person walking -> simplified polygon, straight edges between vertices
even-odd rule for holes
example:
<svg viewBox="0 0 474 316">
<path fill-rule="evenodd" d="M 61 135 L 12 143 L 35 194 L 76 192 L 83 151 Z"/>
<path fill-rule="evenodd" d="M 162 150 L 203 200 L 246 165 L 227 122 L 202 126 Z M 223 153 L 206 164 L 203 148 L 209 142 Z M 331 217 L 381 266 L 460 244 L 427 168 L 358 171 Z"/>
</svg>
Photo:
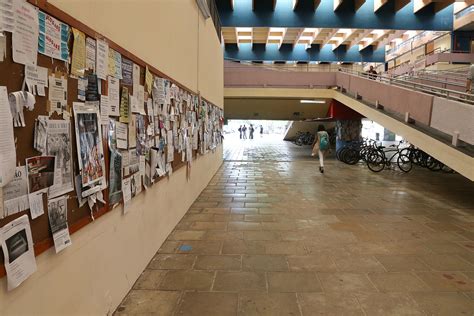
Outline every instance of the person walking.
<svg viewBox="0 0 474 316">
<path fill-rule="evenodd" d="M 319 170 L 321 173 L 324 173 L 324 156 L 329 149 L 329 136 L 325 129 L 324 125 L 320 124 L 318 127 L 318 131 L 317 131 L 315 140 L 313 144 L 312 156 L 314 156 L 318 153 L 319 161 L 320 165 Z"/>
<path fill-rule="evenodd" d="M 260 128 L 260 135 L 262 139 L 263 136 L 263 125 L 261 125 Z"/>
<path fill-rule="evenodd" d="M 239 128 L 239 130 L 238 128 L 240 139 L 244 138 L 243 137 L 243 128 L 241 124 Z"/>
<path fill-rule="evenodd" d="M 247 132 L 247 128 L 244 124 L 242 128 L 243 139 L 247 139 L 247 135 L 246 130 Z"/>
<path fill-rule="evenodd" d="M 252 124 L 250 124 L 249 129 L 249 139 L 253 139 L 254 135 L 254 130 L 255 130 Z"/>
</svg>

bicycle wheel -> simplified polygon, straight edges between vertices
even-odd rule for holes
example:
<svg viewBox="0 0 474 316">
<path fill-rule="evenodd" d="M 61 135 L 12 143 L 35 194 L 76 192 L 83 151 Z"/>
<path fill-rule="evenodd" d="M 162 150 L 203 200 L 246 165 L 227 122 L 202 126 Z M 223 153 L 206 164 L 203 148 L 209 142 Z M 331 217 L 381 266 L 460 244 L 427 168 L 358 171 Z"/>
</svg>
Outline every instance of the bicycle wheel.
<svg viewBox="0 0 474 316">
<path fill-rule="evenodd" d="M 303 142 L 301 138 L 297 138 L 299 139 L 296 139 L 295 144 L 299 146 L 302 146 Z"/>
<path fill-rule="evenodd" d="M 378 172 L 382 171 L 385 167 L 385 160 L 383 156 L 380 152 L 373 150 L 367 153 L 367 165 L 370 170 L 374 172 Z"/>
<path fill-rule="evenodd" d="M 411 160 L 408 155 L 404 155 L 400 154 L 397 158 L 397 164 L 400 170 L 406 173 L 408 173 L 412 168 L 412 164 Z"/>
<path fill-rule="evenodd" d="M 443 164 L 436 159 L 430 156 L 427 159 L 426 164 L 427 168 L 432 171 L 439 171 L 443 168 L 444 164 Z"/>
<path fill-rule="evenodd" d="M 346 163 L 350 165 L 354 165 L 357 164 L 360 159 L 359 152 L 356 150 L 352 148 L 351 148 L 344 152 L 344 159 Z"/>
</svg>

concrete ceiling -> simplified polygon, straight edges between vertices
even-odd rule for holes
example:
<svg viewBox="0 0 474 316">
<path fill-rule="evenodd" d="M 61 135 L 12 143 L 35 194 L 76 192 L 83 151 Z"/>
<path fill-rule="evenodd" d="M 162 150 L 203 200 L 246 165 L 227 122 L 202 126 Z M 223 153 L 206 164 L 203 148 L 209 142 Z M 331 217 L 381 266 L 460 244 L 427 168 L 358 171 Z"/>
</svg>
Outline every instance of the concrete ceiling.
<svg viewBox="0 0 474 316">
<path fill-rule="evenodd" d="M 263 98 L 224 98 L 225 118 L 228 119 L 238 119 L 281 120 L 302 120 L 306 119 L 325 118 L 329 107 L 329 99 L 318 99 L 326 102 L 324 104 L 312 103 L 300 103 L 301 99 Z"/>
</svg>

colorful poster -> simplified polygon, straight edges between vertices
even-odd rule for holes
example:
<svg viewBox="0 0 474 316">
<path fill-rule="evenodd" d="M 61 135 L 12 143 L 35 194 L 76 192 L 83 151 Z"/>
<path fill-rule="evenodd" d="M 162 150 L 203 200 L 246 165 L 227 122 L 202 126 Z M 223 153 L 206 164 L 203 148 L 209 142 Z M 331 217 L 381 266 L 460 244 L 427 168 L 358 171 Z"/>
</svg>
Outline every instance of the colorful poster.
<svg viewBox="0 0 474 316">
<path fill-rule="evenodd" d="M 108 75 L 114 77 L 118 79 L 122 79 L 122 58 L 121 54 L 114 50 L 110 48 L 109 47 L 108 56 Z"/>
<path fill-rule="evenodd" d="M 133 65 L 134 65 L 132 61 L 123 57 L 122 58 L 122 84 L 127 85 L 133 85 Z"/>
<path fill-rule="evenodd" d="M 38 11 L 39 29 L 38 52 L 47 56 L 65 61 L 68 61 L 69 57 L 69 53 L 68 44 L 70 28 L 67 24 L 63 23 L 41 11 Z"/>
<path fill-rule="evenodd" d="M 79 102 L 73 103 L 74 111 L 74 117 L 76 132 L 76 138 L 79 167 L 82 178 L 82 186 L 85 187 L 105 180 L 105 164 L 102 141 L 100 122 L 100 115 L 98 109 L 94 106 L 86 105 Z"/>
<path fill-rule="evenodd" d="M 72 28 L 74 38 L 73 45 L 72 57 L 71 66 L 71 74 L 77 76 L 83 76 L 86 68 L 86 43 L 85 34 L 78 30 L 74 28 Z"/>
<path fill-rule="evenodd" d="M 25 1 L 14 1 L 13 3 L 14 31 L 12 37 L 12 47 L 13 61 L 20 64 L 36 66 L 37 62 L 38 33 L 38 9 Z"/>
</svg>

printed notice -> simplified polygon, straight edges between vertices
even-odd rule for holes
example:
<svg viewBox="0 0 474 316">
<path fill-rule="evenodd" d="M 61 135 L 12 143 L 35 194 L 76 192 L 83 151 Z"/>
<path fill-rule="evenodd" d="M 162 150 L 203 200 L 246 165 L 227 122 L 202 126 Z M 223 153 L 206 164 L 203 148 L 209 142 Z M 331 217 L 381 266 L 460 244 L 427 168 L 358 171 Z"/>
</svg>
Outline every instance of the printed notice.
<svg viewBox="0 0 474 316">
<path fill-rule="evenodd" d="M 120 104 L 120 119 L 119 117 L 120 122 L 127 123 L 129 122 L 130 111 L 129 100 L 129 95 L 128 90 L 126 87 L 122 87 L 122 92 Z"/>
<path fill-rule="evenodd" d="M 109 123 L 109 108 L 110 110 L 109 103 L 109 97 L 104 95 L 101 95 L 100 105 L 101 125 L 108 125 Z"/>
<path fill-rule="evenodd" d="M 25 1 L 14 1 L 13 3 L 15 27 L 12 38 L 13 61 L 20 64 L 36 66 L 37 61 L 38 39 L 39 30 L 38 29 L 38 9 Z"/>
<path fill-rule="evenodd" d="M 13 180 L 15 171 L 16 155 L 12 120 L 12 116 L 8 99 L 7 88 L 0 85 L 0 127 L 1 131 L 0 136 L 0 189 Z"/>
<path fill-rule="evenodd" d="M 133 65 L 134 65 L 132 61 L 123 57 L 122 58 L 122 83 L 125 85 L 133 85 Z"/>
<path fill-rule="evenodd" d="M 49 91 L 50 113 L 55 111 L 59 114 L 61 114 L 65 111 L 67 111 L 67 82 L 66 78 L 62 77 L 49 76 Z"/>
<path fill-rule="evenodd" d="M 128 147 L 128 125 L 124 123 L 118 122 L 116 122 L 116 134 L 117 148 L 122 149 L 127 149 Z"/>
<path fill-rule="evenodd" d="M 103 40 L 98 39 L 97 42 L 96 66 L 96 74 L 99 79 L 101 79 L 106 80 L 106 79 L 108 72 L 108 63 L 109 57 L 108 59 L 109 50 L 108 43 Z"/>
<path fill-rule="evenodd" d="M 37 268 L 35 259 L 33 243 L 30 225 L 27 215 L 24 215 L 5 225 L 0 231 L 0 241 L 3 251 L 5 264 L 5 268 L 7 276 L 8 291 L 10 291 L 17 287 L 36 271 Z"/>
<path fill-rule="evenodd" d="M 68 43 L 70 30 L 68 25 L 62 22 L 41 11 L 38 12 L 39 33 L 38 48 L 38 52 L 47 56 L 65 61 L 68 61 L 69 55 Z"/>
<path fill-rule="evenodd" d="M 140 84 L 140 66 L 134 63 L 133 64 L 133 84 Z"/>
<path fill-rule="evenodd" d="M 131 194 L 131 178 L 127 178 L 122 180 L 122 188 L 124 207 L 124 213 L 127 213 L 128 211 L 128 205 L 130 202 L 132 197 Z"/>
<path fill-rule="evenodd" d="M 109 109 L 109 116 L 120 116 L 120 94 L 119 79 L 116 78 L 111 76 L 108 76 L 108 87 Z"/>
<path fill-rule="evenodd" d="M 74 28 L 72 28 L 73 33 L 74 37 L 73 46 L 72 58 L 71 67 L 71 74 L 77 76 L 83 76 L 86 68 L 86 45 L 85 34 L 78 30 Z"/>
<path fill-rule="evenodd" d="M 43 67 L 37 66 L 25 66 L 25 74 L 26 84 L 30 92 L 34 95 L 45 96 L 45 87 L 48 87 L 48 69 Z"/>
<path fill-rule="evenodd" d="M 148 93 L 151 93 L 152 91 L 153 80 L 153 76 L 151 72 L 149 71 L 148 66 L 146 66 L 145 77 L 145 85 Z"/>
<path fill-rule="evenodd" d="M 67 247 L 71 245 L 71 241 L 68 227 L 67 218 L 67 197 L 63 196 L 58 198 L 49 200 L 48 203 L 48 216 L 56 252 L 57 253 L 61 251 Z"/>
<path fill-rule="evenodd" d="M 15 167 L 15 175 L 12 181 L 6 185 L 3 189 L 4 205 L 5 216 L 9 216 L 28 209 L 29 208 L 28 193 L 28 186 L 26 170 L 26 166 Z"/>
<path fill-rule="evenodd" d="M 89 69 L 93 70 L 93 72 L 95 72 L 96 66 L 96 40 L 90 37 L 86 37 L 86 68 Z"/>
<path fill-rule="evenodd" d="M 114 50 L 110 48 L 109 47 L 108 56 L 108 75 L 114 77 L 118 79 L 122 79 L 122 58 L 121 54 Z"/>
</svg>

